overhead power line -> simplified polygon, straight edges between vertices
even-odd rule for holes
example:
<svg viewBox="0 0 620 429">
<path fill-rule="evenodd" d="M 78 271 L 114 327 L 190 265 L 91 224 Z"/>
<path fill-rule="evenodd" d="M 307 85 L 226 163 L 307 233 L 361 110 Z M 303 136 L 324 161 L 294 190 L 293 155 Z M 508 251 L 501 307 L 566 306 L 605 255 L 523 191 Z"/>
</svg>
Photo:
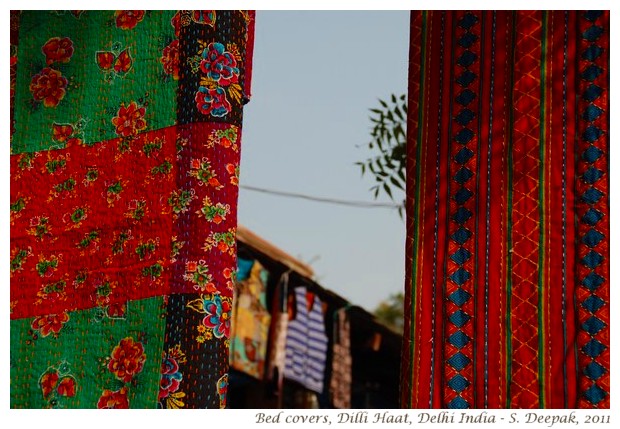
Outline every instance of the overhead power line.
<svg viewBox="0 0 620 429">
<path fill-rule="evenodd" d="M 394 203 L 386 203 L 374 202 L 358 201 L 335 199 L 336 198 L 319 197 L 305 194 L 269 189 L 245 185 L 240 185 L 240 188 L 252 191 L 264 193 L 278 196 L 303 199 L 319 202 L 349 206 L 368 208 L 383 208 L 398 209 L 401 205 Z"/>
</svg>

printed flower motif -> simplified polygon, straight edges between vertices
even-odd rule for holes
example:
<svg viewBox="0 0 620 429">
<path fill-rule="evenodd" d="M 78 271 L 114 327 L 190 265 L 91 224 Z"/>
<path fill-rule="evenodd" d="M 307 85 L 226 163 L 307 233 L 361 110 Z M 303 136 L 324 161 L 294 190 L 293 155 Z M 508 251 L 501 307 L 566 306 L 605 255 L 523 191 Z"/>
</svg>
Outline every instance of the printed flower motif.
<svg viewBox="0 0 620 429">
<path fill-rule="evenodd" d="M 62 63 L 68 63 L 74 51 L 73 42 L 68 38 L 52 37 L 42 46 L 42 51 L 46 58 L 47 65 L 51 65 L 55 62 Z"/>
<path fill-rule="evenodd" d="M 211 42 L 208 46 L 202 53 L 202 60 L 200 63 L 200 70 L 207 75 L 208 78 L 221 86 L 227 86 L 238 81 L 239 71 L 235 57 L 232 53 L 225 50 L 225 46 L 221 43 L 217 42 Z"/>
<path fill-rule="evenodd" d="M 219 396 L 220 406 L 220 408 L 225 408 L 226 406 L 226 401 L 228 386 L 229 385 L 228 380 L 228 374 L 224 374 L 217 382 L 217 392 Z"/>
<path fill-rule="evenodd" d="M 129 382 L 136 375 L 142 371 L 146 357 L 142 344 L 134 341 L 133 337 L 126 337 L 119 342 L 112 352 L 111 357 L 108 363 L 108 369 L 120 380 L 124 382 Z"/>
<path fill-rule="evenodd" d="M 231 305 L 229 300 L 222 299 L 222 297 L 218 294 L 214 295 L 212 299 L 205 299 L 203 304 L 206 315 L 203 320 L 203 324 L 208 328 L 213 329 L 213 333 L 216 338 L 229 337 L 231 320 L 230 319 Z"/>
<path fill-rule="evenodd" d="M 136 102 L 132 101 L 127 107 L 123 102 L 117 112 L 117 116 L 112 119 L 112 123 L 116 128 L 117 135 L 125 137 L 136 134 L 140 131 L 145 129 L 147 125 L 144 117 L 146 108 L 138 106 Z"/>
<path fill-rule="evenodd" d="M 234 164 L 227 164 L 225 167 L 227 172 L 230 174 L 230 184 L 235 185 L 233 186 L 238 186 L 239 182 L 239 166 Z"/>
<path fill-rule="evenodd" d="M 137 24 L 143 20 L 145 14 L 145 10 L 123 10 L 115 12 L 115 16 L 116 26 L 121 29 L 126 30 L 133 29 Z"/>
<path fill-rule="evenodd" d="M 212 293 L 217 291 L 214 283 L 212 281 L 212 276 L 209 272 L 208 266 L 202 261 L 199 262 L 191 261 L 186 262 L 186 270 L 183 278 L 187 281 L 194 283 L 194 289 L 204 292 Z"/>
<path fill-rule="evenodd" d="M 59 124 L 53 123 L 52 128 L 52 137 L 54 141 L 64 142 L 74 134 L 74 127 L 70 124 Z"/>
<path fill-rule="evenodd" d="M 201 24 L 209 25 L 214 27 L 216 19 L 216 10 L 193 10 L 192 13 L 192 21 Z"/>
<path fill-rule="evenodd" d="M 47 369 L 39 379 L 39 386 L 41 389 L 43 397 L 48 402 L 51 407 L 56 407 L 58 402 L 59 397 L 73 397 L 76 395 L 77 385 L 75 378 L 69 374 L 69 365 L 65 362 L 61 362 L 57 368 L 52 366 Z"/>
<path fill-rule="evenodd" d="M 165 74 L 171 75 L 174 80 L 179 80 L 179 40 L 175 39 L 168 45 L 163 49 L 162 56 L 160 60 L 163 66 Z"/>
<path fill-rule="evenodd" d="M 69 320 L 69 316 L 66 312 L 62 312 L 64 313 L 58 314 L 41 316 L 37 317 L 32 321 L 31 326 L 32 329 L 38 331 L 41 337 L 46 337 L 52 332 L 56 337 L 66 322 L 67 323 Z"/>
<path fill-rule="evenodd" d="M 122 75 L 128 72 L 131 68 L 133 64 L 133 59 L 129 52 L 129 48 L 123 50 L 116 56 L 115 52 L 105 51 L 100 51 L 96 52 L 96 59 L 98 67 L 105 72 L 113 72 L 118 75 Z"/>
<path fill-rule="evenodd" d="M 226 219 L 226 217 L 230 212 L 230 206 L 227 204 L 225 205 L 221 203 L 212 204 L 209 198 L 205 197 L 203 201 L 203 207 L 196 213 L 202 213 L 207 220 L 216 224 L 219 224 Z"/>
<path fill-rule="evenodd" d="M 207 158 L 205 157 L 200 160 L 198 159 L 192 159 L 190 166 L 190 176 L 194 177 L 200 181 L 199 185 L 207 184 L 217 189 L 219 189 L 223 187 L 217 178 L 215 172 Z"/>
<path fill-rule="evenodd" d="M 221 253 L 227 253 L 232 256 L 235 251 L 235 237 L 236 231 L 234 228 L 230 228 L 227 232 L 211 232 L 206 240 L 204 245 L 203 250 L 208 251 L 216 247 Z"/>
<path fill-rule="evenodd" d="M 58 383 L 59 379 L 59 375 L 56 370 L 52 370 L 44 373 L 39 380 L 39 385 L 41 388 L 44 399 L 47 399 L 52 393 L 56 387 Z"/>
<path fill-rule="evenodd" d="M 198 91 L 196 92 L 195 99 L 198 110 L 205 115 L 210 114 L 215 117 L 225 117 L 232 109 L 232 107 L 226 96 L 226 93 L 224 89 L 220 87 L 216 87 L 212 89 L 202 86 L 200 86 Z"/>
<path fill-rule="evenodd" d="M 126 303 L 112 303 L 110 304 L 109 304 L 106 310 L 106 315 L 107 313 L 108 318 L 124 318 L 126 313 Z"/>
<path fill-rule="evenodd" d="M 97 408 L 102 409 L 129 409 L 129 404 L 127 396 L 127 387 L 123 387 L 116 391 L 112 391 L 105 388 L 97 404 Z"/>
<path fill-rule="evenodd" d="M 39 73 L 33 76 L 29 88 L 35 101 L 43 101 L 43 105 L 46 107 L 56 107 L 66 94 L 66 89 L 68 84 L 68 80 L 62 76 L 61 72 L 47 67 Z"/>
<path fill-rule="evenodd" d="M 179 367 L 179 363 L 185 363 L 186 359 L 185 355 L 181 350 L 178 344 L 173 348 L 169 349 L 168 353 L 163 353 L 163 358 L 161 371 L 160 388 L 158 399 L 160 403 L 165 402 L 167 408 L 173 408 L 177 409 L 185 406 L 183 400 L 185 393 L 178 391 L 183 377 Z"/>
</svg>

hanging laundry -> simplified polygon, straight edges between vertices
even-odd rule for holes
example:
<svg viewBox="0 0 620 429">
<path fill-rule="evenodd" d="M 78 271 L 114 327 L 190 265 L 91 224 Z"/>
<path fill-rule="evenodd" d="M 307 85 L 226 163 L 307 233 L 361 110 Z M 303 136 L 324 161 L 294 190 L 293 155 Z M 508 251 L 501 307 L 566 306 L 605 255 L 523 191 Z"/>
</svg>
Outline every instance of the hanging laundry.
<svg viewBox="0 0 620 429">
<path fill-rule="evenodd" d="M 347 409 L 351 407 L 352 360 L 350 342 L 350 324 L 347 307 L 337 310 L 334 314 L 334 336 L 332 350 L 333 350 L 331 379 L 330 384 L 330 394 L 333 406 L 336 408 Z"/>
<path fill-rule="evenodd" d="M 325 331 L 325 326 L 321 300 L 317 295 L 308 293 L 306 288 L 302 286 L 294 289 L 294 320 L 289 320 L 286 339 L 284 377 L 298 382 L 314 392 L 321 393 L 323 390 L 328 340 Z"/>
<path fill-rule="evenodd" d="M 232 276 L 237 266 L 235 246 L 242 106 L 248 101 L 253 37 L 254 13 L 245 11 L 205 11 L 109 10 L 41 11 L 11 11 L 10 301 L 11 408 L 225 408 L 228 383 L 228 342 L 232 301 Z"/>
<path fill-rule="evenodd" d="M 269 274 L 258 261 L 252 261 L 249 277 L 242 281 L 237 282 L 231 329 L 230 359 L 231 367 L 259 379 L 264 375 L 267 344 L 271 316 L 266 307 L 266 288 Z M 239 266 L 248 266 L 248 260 L 239 258 Z"/>
<path fill-rule="evenodd" d="M 610 408 L 610 237 L 609 88 L 610 11 L 414 11 L 411 15 L 411 32 L 407 164 L 407 271 L 401 393 L 403 408 Z"/>
</svg>

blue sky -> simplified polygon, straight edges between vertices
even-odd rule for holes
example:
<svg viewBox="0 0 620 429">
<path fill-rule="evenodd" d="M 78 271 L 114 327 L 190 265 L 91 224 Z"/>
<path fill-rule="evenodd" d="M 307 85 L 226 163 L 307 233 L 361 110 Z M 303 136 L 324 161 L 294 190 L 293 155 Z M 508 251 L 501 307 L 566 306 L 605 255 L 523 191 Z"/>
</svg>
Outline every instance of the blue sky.
<svg viewBox="0 0 620 429">
<path fill-rule="evenodd" d="M 377 106 L 377 99 L 406 92 L 409 31 L 409 11 L 257 11 L 252 99 L 245 109 L 244 114 L 240 184 L 347 200 L 374 201 L 369 189 L 373 183 L 370 177 L 362 178 L 356 162 L 364 159 L 371 154 L 363 145 L 369 141 L 369 108 Z M 404 288 L 404 259 L 405 225 L 395 210 L 382 208 L 354 208 L 273 196 L 240 189 L 238 222 L 290 254 L 312 264 L 320 284 L 370 311 L 382 300 Z"/>
</svg>

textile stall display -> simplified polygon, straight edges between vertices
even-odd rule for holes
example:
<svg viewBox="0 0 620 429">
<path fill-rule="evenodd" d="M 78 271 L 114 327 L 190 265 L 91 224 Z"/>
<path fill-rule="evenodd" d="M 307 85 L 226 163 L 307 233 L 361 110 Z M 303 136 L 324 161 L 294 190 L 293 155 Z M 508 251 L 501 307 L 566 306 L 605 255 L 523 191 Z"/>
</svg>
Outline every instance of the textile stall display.
<svg viewBox="0 0 620 429">
<path fill-rule="evenodd" d="M 407 272 L 401 398 L 404 408 L 608 408 L 610 404 L 609 234 L 609 11 L 432 11 L 411 13 L 407 180 Z"/>
<path fill-rule="evenodd" d="M 271 320 L 271 316 L 266 306 L 266 292 L 268 273 L 258 261 L 250 261 L 239 258 L 239 268 L 237 275 L 236 290 L 232 315 L 230 357 L 231 367 L 259 379 L 264 377 L 268 335 Z"/>
<path fill-rule="evenodd" d="M 218 408 L 226 406 L 230 318 L 236 257 L 235 241 L 242 107 L 249 100 L 254 13 L 239 11 L 35 11 L 11 12 L 11 119 L 10 366 L 11 408 Z"/>
</svg>

